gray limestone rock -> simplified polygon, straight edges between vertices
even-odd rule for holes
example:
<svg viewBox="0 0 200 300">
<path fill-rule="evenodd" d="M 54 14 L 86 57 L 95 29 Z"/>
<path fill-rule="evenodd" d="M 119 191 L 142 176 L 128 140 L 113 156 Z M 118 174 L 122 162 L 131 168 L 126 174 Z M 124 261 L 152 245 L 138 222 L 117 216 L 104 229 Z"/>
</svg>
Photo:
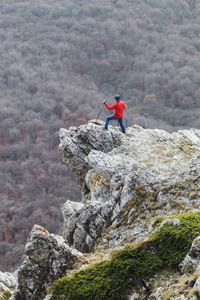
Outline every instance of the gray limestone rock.
<svg viewBox="0 0 200 300">
<path fill-rule="evenodd" d="M 9 291 L 12 295 L 13 290 L 15 290 L 17 286 L 17 272 L 12 273 L 8 272 L 1 272 L 0 270 L 0 298 L 2 297 L 3 300 L 3 292 Z"/>
<path fill-rule="evenodd" d="M 74 263 L 82 257 L 82 254 L 75 250 L 71 249 L 66 244 L 62 238 L 51 234 L 42 227 L 38 225 L 35 225 L 32 230 L 28 238 L 27 243 L 25 248 L 25 252 L 27 256 L 21 266 L 18 270 L 18 285 L 17 289 L 15 293 L 12 297 L 13 300 L 42 300 L 46 295 L 46 288 L 51 284 L 57 279 L 65 275 L 67 270 L 71 268 Z"/>
<path fill-rule="evenodd" d="M 63 155 L 64 161 L 69 164 L 82 191 L 82 205 L 68 210 L 69 200 L 63 209 L 64 221 L 63 234 L 69 245 L 83 251 L 90 251 L 103 230 L 117 222 L 126 225 L 133 225 L 129 231 L 122 226 L 117 230 L 109 230 L 109 238 L 104 237 L 104 244 L 119 246 L 119 241 L 124 240 L 131 241 L 136 240 L 147 235 L 151 227 L 150 225 L 157 216 L 166 216 L 173 213 L 182 212 L 193 210 L 200 197 L 198 190 L 198 186 L 200 167 L 200 131 L 194 129 L 188 130 L 183 130 L 171 134 L 161 130 L 144 129 L 136 125 L 128 128 L 125 136 L 116 127 L 110 126 L 108 131 L 104 131 L 102 125 L 90 122 L 77 128 L 60 129 L 60 143 L 59 147 Z M 149 219 L 149 225 L 144 231 L 144 219 Z M 174 218 L 173 226 L 180 226 L 178 219 Z"/>
<path fill-rule="evenodd" d="M 194 272 L 198 269 L 200 269 L 200 236 L 196 237 L 192 243 L 190 251 L 186 256 L 184 260 L 179 264 L 179 267 L 182 273 L 186 273 L 190 272 L 192 273 Z"/>
<path fill-rule="evenodd" d="M 163 300 L 161 288 L 157 288 L 156 292 L 150 295 L 149 299 L 154 300 Z"/>
<path fill-rule="evenodd" d="M 173 226 L 179 227 L 181 224 L 179 219 L 175 218 L 172 220 Z"/>
<path fill-rule="evenodd" d="M 63 236 L 66 241 L 69 245 L 82 252 L 87 252 L 91 250 L 96 240 L 100 235 L 103 228 L 107 227 L 110 223 L 111 207 L 106 203 L 104 206 L 102 205 L 91 203 L 84 204 L 80 203 L 72 202 L 68 200 L 64 205 L 63 209 L 64 221 L 63 232 Z"/>
<path fill-rule="evenodd" d="M 77 128 L 72 127 L 68 130 L 64 129 L 60 129 L 59 133 L 61 142 L 59 148 L 62 152 L 64 161 L 69 164 L 79 185 L 82 187 L 84 184 L 86 172 L 91 168 L 85 161 L 86 156 L 87 157 L 91 150 L 97 149 L 101 151 L 106 153 L 112 150 L 115 146 L 119 144 L 120 139 L 118 133 L 114 131 L 110 132 L 104 131 L 102 126 L 99 126 L 92 123 L 88 123 L 86 127 L 83 125 Z"/>
<path fill-rule="evenodd" d="M 15 288 L 17 284 L 17 274 L 16 272 L 12 273 L 8 272 L 1 272 L 0 270 L 0 284 L 2 284 L 9 289 Z"/>
</svg>

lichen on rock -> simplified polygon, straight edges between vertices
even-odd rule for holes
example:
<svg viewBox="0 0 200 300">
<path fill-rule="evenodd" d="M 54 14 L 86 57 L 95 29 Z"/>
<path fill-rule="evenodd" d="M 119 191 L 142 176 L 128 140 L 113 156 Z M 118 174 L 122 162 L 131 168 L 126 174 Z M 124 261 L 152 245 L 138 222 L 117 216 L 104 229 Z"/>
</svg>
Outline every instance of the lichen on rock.
<svg viewBox="0 0 200 300">
<path fill-rule="evenodd" d="M 75 250 L 69 248 L 64 241 L 62 237 L 51 234 L 47 231 L 41 226 L 35 225 L 29 235 L 25 249 L 25 254 L 27 255 L 21 266 L 18 270 L 18 285 L 17 289 L 15 293 L 12 297 L 16 300 L 27 300 L 25 299 L 39 300 L 44 298 L 46 294 L 46 288 L 52 284 L 55 280 L 65 275 L 68 269 L 71 269 L 77 260 L 81 259 L 82 254 Z"/>
<path fill-rule="evenodd" d="M 171 134 L 161 130 L 144 129 L 135 125 L 127 129 L 127 135 L 122 134 L 117 128 L 110 126 L 108 131 L 104 131 L 102 126 L 90 122 L 77 128 L 60 129 L 60 148 L 62 152 L 64 161 L 69 164 L 82 191 L 82 209 L 71 213 L 76 216 L 76 222 L 73 217 L 75 226 L 70 226 L 73 222 L 70 217 L 64 221 L 63 234 L 69 245 L 74 247 L 81 251 L 90 251 L 105 228 L 115 226 L 116 222 L 122 225 L 118 230 L 109 230 L 109 238 L 104 234 L 103 244 L 107 247 L 114 245 L 120 245 L 121 241 L 130 241 L 137 240 L 148 233 L 154 218 L 191 210 L 199 207 L 200 155 L 200 134 L 197 129 L 183 130 Z M 90 228 L 91 223 L 100 223 L 97 227 L 93 226 L 92 235 Z M 131 226 L 132 234 L 127 227 Z M 81 217 L 88 214 L 89 218 Z M 145 225 L 148 220 L 149 226 Z M 86 243 L 86 236 L 89 243 Z"/>
</svg>

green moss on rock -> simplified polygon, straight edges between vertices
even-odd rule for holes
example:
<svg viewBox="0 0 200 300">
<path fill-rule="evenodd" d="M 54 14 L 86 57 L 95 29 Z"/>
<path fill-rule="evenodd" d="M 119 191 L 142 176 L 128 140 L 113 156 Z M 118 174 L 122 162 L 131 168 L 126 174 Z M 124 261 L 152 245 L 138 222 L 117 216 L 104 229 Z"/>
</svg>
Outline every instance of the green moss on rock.
<svg viewBox="0 0 200 300">
<path fill-rule="evenodd" d="M 114 253 L 110 261 L 105 261 L 93 265 L 81 271 L 74 273 L 72 276 L 63 278 L 57 281 L 53 287 L 51 300 L 59 299 L 78 300 L 102 300 L 115 300 L 122 299 L 129 287 L 133 286 L 135 281 L 149 278 L 162 268 L 167 267 L 176 268 L 181 261 L 183 260 L 190 248 L 194 238 L 200 235 L 200 212 L 195 213 L 190 213 L 178 216 L 181 225 L 177 227 L 170 224 L 162 226 L 150 239 L 135 246 L 130 245 L 121 250 Z M 161 222 L 157 222 L 157 225 Z"/>
<path fill-rule="evenodd" d="M 12 295 L 10 291 L 5 291 L 4 290 L 3 295 L 4 296 L 0 297 L 0 300 L 5 300 L 9 299 Z"/>
<path fill-rule="evenodd" d="M 149 242 L 156 248 L 156 252 L 164 261 L 166 266 L 176 267 L 184 258 L 189 251 L 191 244 L 195 237 L 200 236 L 200 211 L 195 213 L 189 213 L 181 215 L 175 217 L 180 220 L 181 224 L 179 227 L 173 226 L 173 224 L 166 225 L 161 227 L 159 231 L 154 234 Z M 171 219 L 175 218 L 172 215 Z"/>
<path fill-rule="evenodd" d="M 127 246 L 122 250 L 116 252 L 110 261 L 105 261 L 91 266 L 84 270 L 77 272 L 71 277 L 66 277 L 59 280 L 54 286 L 51 299 L 61 299 L 65 299 L 66 295 L 68 300 L 92 300 L 96 299 L 118 300 L 125 294 L 127 290 L 134 281 L 140 278 L 147 278 L 162 266 L 162 260 L 158 257 L 149 251 L 140 247 Z"/>
</svg>

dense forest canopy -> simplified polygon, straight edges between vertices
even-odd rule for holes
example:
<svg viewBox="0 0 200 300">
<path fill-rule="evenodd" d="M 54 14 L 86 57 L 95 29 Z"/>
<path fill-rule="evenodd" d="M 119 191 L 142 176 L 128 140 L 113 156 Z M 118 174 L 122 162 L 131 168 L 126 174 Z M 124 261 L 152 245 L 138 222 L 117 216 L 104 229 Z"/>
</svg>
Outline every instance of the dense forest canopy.
<svg viewBox="0 0 200 300">
<path fill-rule="evenodd" d="M 99 1 L 63 0 L 54 1 L 50 0 L 0 0 L 0 133 L 1 145 L 0 152 L 1 156 L 0 167 L 1 171 L 0 184 L 1 193 L 0 212 L 0 269 L 5 270 L 15 269 L 23 255 L 26 238 L 33 225 L 37 223 L 45 227 L 49 232 L 61 233 L 62 220 L 61 208 L 66 199 L 80 201 L 80 193 L 67 166 L 62 163 L 62 157 L 58 150 L 58 131 L 60 127 L 78 126 L 97 116 L 105 97 L 112 105 L 114 94 L 120 94 L 128 108 L 125 115 L 125 126 L 130 126 L 135 123 L 146 128 L 162 128 L 169 131 L 191 127 L 200 128 L 200 75 L 200 0 L 103 0 Z M 108 112 L 103 108 L 100 118 L 104 120 Z"/>
</svg>

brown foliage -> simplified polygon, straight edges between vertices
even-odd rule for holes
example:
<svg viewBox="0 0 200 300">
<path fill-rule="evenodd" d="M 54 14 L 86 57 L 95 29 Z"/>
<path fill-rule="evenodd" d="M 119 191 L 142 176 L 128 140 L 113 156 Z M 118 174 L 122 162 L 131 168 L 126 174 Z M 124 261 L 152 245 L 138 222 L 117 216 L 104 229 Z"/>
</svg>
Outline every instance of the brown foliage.
<svg viewBox="0 0 200 300">
<path fill-rule="evenodd" d="M 156 103 L 157 102 L 157 98 L 155 94 L 149 94 L 151 95 L 147 95 L 144 97 L 143 104 L 147 104 L 151 102 L 155 102 Z"/>
</svg>

